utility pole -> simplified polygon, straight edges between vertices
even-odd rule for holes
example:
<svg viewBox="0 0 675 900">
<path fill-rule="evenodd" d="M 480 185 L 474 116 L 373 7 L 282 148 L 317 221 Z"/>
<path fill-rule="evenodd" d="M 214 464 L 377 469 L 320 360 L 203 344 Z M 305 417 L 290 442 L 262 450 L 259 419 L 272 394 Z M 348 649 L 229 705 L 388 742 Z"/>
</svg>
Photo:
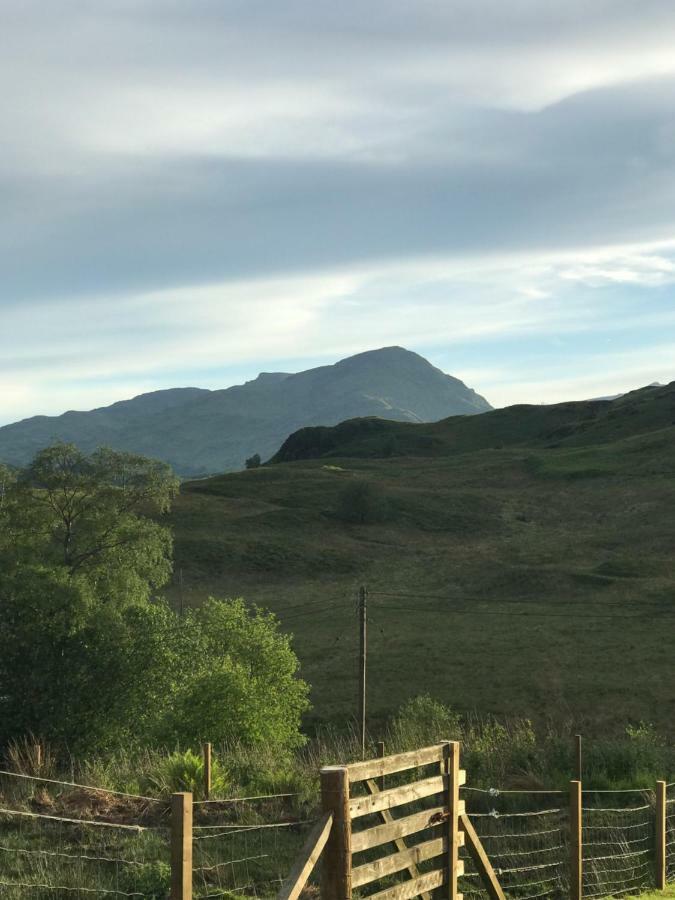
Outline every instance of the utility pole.
<svg viewBox="0 0 675 900">
<path fill-rule="evenodd" d="M 179 601 L 180 617 L 182 618 L 184 614 L 184 605 L 183 582 L 183 571 L 182 566 L 179 570 Z"/>
<path fill-rule="evenodd" d="M 575 737 L 575 758 L 576 780 L 582 783 L 582 736 L 578 733 Z"/>
<path fill-rule="evenodd" d="M 366 679 L 367 657 L 367 592 L 365 587 L 361 586 L 359 590 L 359 611 L 360 633 L 359 678 L 359 723 L 361 738 L 362 757 L 365 758 L 366 740 Z"/>
</svg>

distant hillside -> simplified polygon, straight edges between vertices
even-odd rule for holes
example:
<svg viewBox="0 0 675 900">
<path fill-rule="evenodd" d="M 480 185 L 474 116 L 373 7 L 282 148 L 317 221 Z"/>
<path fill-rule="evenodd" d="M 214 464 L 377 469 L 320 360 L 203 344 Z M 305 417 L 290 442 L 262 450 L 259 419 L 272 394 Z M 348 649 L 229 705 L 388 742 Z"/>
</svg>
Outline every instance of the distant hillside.
<svg viewBox="0 0 675 900">
<path fill-rule="evenodd" d="M 394 456 L 426 456 L 437 457 L 478 450 L 525 446 L 546 447 L 567 447 L 608 442 L 660 429 L 675 424 L 675 382 L 662 387 L 650 386 L 612 400 L 598 400 L 543 406 L 518 405 L 490 412 L 477 418 L 454 417 L 430 424 L 409 424 L 372 419 L 358 419 L 344 422 L 332 428 L 320 427 L 304 428 L 289 436 L 273 459 L 274 463 L 326 457 L 350 457 L 383 458 Z"/>
<path fill-rule="evenodd" d="M 0 461 L 24 466 L 40 448 L 59 440 L 73 442 L 88 452 L 102 445 L 148 455 L 169 462 L 179 474 L 193 476 L 242 468 L 247 457 L 258 452 L 264 460 L 273 454 L 289 434 L 308 425 L 331 425 L 356 417 L 380 417 L 401 422 L 430 422 L 452 415 L 471 415 L 492 409 L 486 400 L 455 378 L 445 374 L 417 354 L 396 346 L 362 353 L 336 363 L 296 374 L 264 373 L 246 384 L 216 391 L 188 388 L 158 391 L 88 412 L 69 412 L 57 417 L 38 416 L 0 428 Z"/>
<path fill-rule="evenodd" d="M 184 484 L 171 515 L 181 586 L 169 590 L 173 603 L 199 604 L 205 596 L 241 596 L 277 612 L 283 627 L 294 633 L 304 675 L 312 686 L 313 721 L 343 723 L 356 713 L 359 634 L 354 595 L 360 583 L 368 587 L 368 705 L 373 730 L 408 697 L 428 693 L 463 713 L 527 716 L 543 727 L 570 724 L 589 737 L 625 728 L 626 722 L 652 722 L 675 738 L 672 637 L 675 627 L 675 383 L 665 387 L 638 391 L 616 401 L 518 407 L 424 426 L 360 418 L 332 428 L 304 429 L 287 441 L 281 454 L 291 461 Z"/>
</svg>

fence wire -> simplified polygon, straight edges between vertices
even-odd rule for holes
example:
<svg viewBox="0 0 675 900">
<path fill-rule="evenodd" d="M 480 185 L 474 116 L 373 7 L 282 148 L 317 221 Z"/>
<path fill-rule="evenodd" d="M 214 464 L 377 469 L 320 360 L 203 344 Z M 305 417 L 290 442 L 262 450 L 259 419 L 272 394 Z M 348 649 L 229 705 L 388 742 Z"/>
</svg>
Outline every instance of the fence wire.
<svg viewBox="0 0 675 900">
<path fill-rule="evenodd" d="M 2 809 L 0 815 L 0 892 L 4 900 L 17 900 L 29 897 L 41 900 L 92 895 L 147 898 L 164 896 L 161 892 L 168 888 L 170 881 L 169 831 L 162 827 L 135 827 L 119 823 L 103 823 L 36 813 Z"/>
<path fill-rule="evenodd" d="M 505 792 L 494 788 L 479 790 L 468 787 L 463 789 L 469 816 L 493 866 L 506 896 L 515 900 L 560 899 L 569 896 L 570 856 L 570 818 L 567 804 L 556 808 L 542 807 L 549 791 Z M 583 874 L 583 896 L 589 899 L 638 893 L 655 886 L 656 826 L 652 792 L 642 790 L 584 791 L 582 815 Z M 668 786 L 666 805 L 666 871 L 668 881 L 675 881 L 675 784 Z M 488 896 L 467 850 L 463 848 L 460 853 L 465 865 L 465 873 L 460 880 L 460 890 L 468 900 L 483 900 Z M 608 794 L 615 794 L 607 804 Z"/>
</svg>

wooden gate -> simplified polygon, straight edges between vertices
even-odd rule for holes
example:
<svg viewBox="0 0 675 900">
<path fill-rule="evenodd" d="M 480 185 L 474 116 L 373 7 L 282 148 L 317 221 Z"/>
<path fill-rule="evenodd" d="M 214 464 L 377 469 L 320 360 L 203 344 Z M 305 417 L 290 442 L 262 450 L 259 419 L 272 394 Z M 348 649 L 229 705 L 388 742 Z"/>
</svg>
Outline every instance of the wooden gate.
<svg viewBox="0 0 675 900">
<path fill-rule="evenodd" d="M 461 900 L 457 882 L 465 868 L 458 851 L 465 843 L 491 899 L 505 900 L 491 865 L 465 813 L 464 801 L 459 799 L 459 790 L 467 777 L 459 765 L 459 742 L 444 742 L 424 749 L 342 766 L 332 766 L 321 769 L 321 783 L 323 815 L 279 896 L 280 900 L 293 900 L 298 897 L 322 850 L 321 900 L 351 900 L 353 890 L 369 885 L 369 900 L 410 900 L 419 896 L 429 900 L 433 896 Z"/>
</svg>

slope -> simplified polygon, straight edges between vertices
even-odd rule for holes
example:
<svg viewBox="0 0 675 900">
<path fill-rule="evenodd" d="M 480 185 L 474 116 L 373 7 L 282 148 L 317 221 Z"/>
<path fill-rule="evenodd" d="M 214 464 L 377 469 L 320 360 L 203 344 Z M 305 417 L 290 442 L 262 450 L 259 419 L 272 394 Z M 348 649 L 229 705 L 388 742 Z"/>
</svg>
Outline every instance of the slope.
<svg viewBox="0 0 675 900">
<path fill-rule="evenodd" d="M 438 455 L 330 458 L 289 462 L 185 485 L 174 512 L 177 567 L 182 570 L 184 602 L 197 603 L 209 592 L 223 596 L 241 595 L 277 610 L 284 627 L 293 632 L 305 675 L 313 686 L 313 722 L 344 721 L 355 713 L 358 631 L 354 598 L 360 582 L 369 588 L 369 710 L 375 724 L 408 697 L 427 691 L 463 711 L 531 716 L 540 723 L 570 719 L 590 736 L 632 721 L 652 721 L 672 735 L 675 710 L 672 638 L 675 631 L 675 436 L 671 386 L 649 397 L 639 392 L 596 415 L 592 409 L 527 408 L 479 417 L 467 424 L 487 443 L 478 423 L 488 420 L 507 423 L 498 433 L 512 434 L 510 446 L 465 450 L 450 441 Z M 367 487 L 364 522 L 345 520 L 345 498 L 354 498 L 354 486 Z M 554 439 L 550 433 L 573 423 L 581 426 Z M 405 433 L 429 430 L 424 426 L 393 426 Z M 457 429 L 457 424 L 441 423 L 434 429 Z"/>
<path fill-rule="evenodd" d="M 58 439 L 74 442 L 87 452 L 104 445 L 165 459 L 183 476 L 243 468 L 245 458 L 256 452 L 267 459 L 290 433 L 305 425 L 334 424 L 355 416 L 381 416 L 400 421 L 423 422 L 442 418 L 450 414 L 470 414 L 490 410 L 489 404 L 457 379 L 447 376 L 417 354 L 395 347 L 363 353 L 336 363 L 292 375 L 284 373 L 264 373 L 246 384 L 217 391 L 189 388 L 155 392 L 89 412 L 70 412 L 58 417 L 37 417 L 0 428 L 0 459 L 10 464 L 25 465 L 38 449 Z"/>
</svg>

